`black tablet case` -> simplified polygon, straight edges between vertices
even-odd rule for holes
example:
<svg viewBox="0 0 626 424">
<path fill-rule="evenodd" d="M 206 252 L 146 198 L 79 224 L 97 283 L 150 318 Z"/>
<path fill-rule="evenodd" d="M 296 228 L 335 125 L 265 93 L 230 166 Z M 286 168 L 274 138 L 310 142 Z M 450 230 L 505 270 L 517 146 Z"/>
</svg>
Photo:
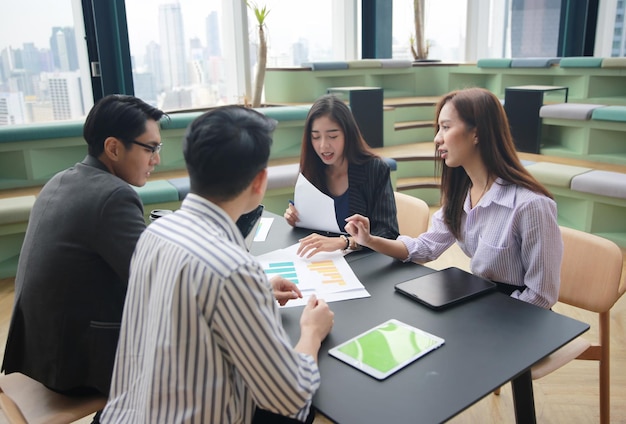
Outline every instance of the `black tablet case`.
<svg viewBox="0 0 626 424">
<path fill-rule="evenodd" d="M 495 289 L 496 284 L 490 281 L 474 275 L 455 267 L 451 267 L 433 273 L 400 283 L 395 285 L 395 289 L 399 292 L 433 309 L 439 310 L 488 292 Z"/>
</svg>

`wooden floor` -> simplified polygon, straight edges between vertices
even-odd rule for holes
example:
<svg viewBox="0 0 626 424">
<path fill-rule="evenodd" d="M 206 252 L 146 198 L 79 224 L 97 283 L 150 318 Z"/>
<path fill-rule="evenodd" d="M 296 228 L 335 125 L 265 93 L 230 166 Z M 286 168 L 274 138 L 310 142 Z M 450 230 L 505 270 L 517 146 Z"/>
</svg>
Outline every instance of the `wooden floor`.
<svg viewBox="0 0 626 424">
<path fill-rule="evenodd" d="M 599 423 L 598 392 L 598 364 L 594 361 L 574 361 L 554 373 L 534 382 L 535 403 L 538 422 L 544 424 Z M 619 423 L 626 424 L 626 295 L 613 307 L 611 319 L 611 423 Z M 503 388 L 499 397 L 491 394 L 452 419 L 450 423 L 513 423 L 514 419 L 510 383 Z M 14 295 L 14 279 L 0 280 L 0 357 L 3 356 Z M 590 323 L 592 328 L 586 335 L 593 341 L 597 335 L 597 321 L 594 314 L 575 310 L 565 305 L 556 304 L 554 311 Z M 454 247 L 438 260 L 428 265 L 438 269 L 452 265 L 467 264 L 467 260 L 458 248 Z M 314 423 L 321 424 L 331 423 L 319 414 Z M 90 417 L 80 421 L 80 423 L 90 423 Z M 0 415 L 0 424 L 5 424 L 6 420 Z M 625 271 L 626 276 L 626 250 L 624 250 Z M 498 359 L 498 352 L 493 352 L 494 359 Z M 390 419 L 394 416 L 390 412 Z"/>
</svg>

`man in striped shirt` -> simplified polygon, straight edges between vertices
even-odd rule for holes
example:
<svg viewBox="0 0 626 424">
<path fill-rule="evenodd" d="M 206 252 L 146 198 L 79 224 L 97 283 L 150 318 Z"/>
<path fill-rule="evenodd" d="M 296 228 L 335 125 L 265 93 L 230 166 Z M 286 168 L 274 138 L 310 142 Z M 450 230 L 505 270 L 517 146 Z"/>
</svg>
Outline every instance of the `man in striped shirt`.
<svg viewBox="0 0 626 424">
<path fill-rule="evenodd" d="M 177 212 L 161 218 L 149 226 L 139 240 L 131 264 L 130 278 L 109 401 L 101 418 L 102 423 L 251 423 L 256 414 L 267 412 L 301 421 L 311 419 L 310 409 L 312 398 L 320 383 L 317 356 L 321 343 L 331 329 L 334 315 L 325 302 L 312 297 L 304 309 L 301 318 L 301 336 L 296 346 L 292 346 L 281 324 L 277 306 L 299 295 L 296 285 L 279 277 L 269 282 L 259 263 L 246 250 L 243 238 L 235 223 L 241 215 L 255 208 L 263 198 L 267 183 L 267 165 L 275 122 L 253 110 L 237 106 L 227 106 L 204 113 L 190 125 L 185 136 L 184 153 L 190 178 L 190 192 Z"/>
</svg>

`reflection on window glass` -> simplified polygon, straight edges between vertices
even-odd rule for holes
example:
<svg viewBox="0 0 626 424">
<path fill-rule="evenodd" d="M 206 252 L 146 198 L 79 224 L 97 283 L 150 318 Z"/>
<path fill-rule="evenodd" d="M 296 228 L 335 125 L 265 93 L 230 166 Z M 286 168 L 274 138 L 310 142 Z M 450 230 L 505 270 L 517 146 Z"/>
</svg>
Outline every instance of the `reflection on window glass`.
<svg viewBox="0 0 626 424">
<path fill-rule="evenodd" d="M 47 0 L 24 2 L 11 2 L 11 6 L 3 7 L 0 16 L 0 125 L 10 125 L 63 120 L 73 120 L 83 118 L 93 102 L 91 92 L 89 74 L 85 77 L 81 72 L 81 55 L 86 55 L 84 45 L 80 44 L 84 38 L 82 23 L 75 25 L 71 0 L 60 0 L 52 2 Z"/>
</svg>

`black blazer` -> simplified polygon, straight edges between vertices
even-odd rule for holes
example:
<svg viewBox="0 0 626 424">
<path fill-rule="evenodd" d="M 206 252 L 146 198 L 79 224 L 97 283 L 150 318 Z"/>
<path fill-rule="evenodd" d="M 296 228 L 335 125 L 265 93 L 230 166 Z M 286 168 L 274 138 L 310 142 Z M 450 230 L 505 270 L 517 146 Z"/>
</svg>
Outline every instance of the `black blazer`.
<svg viewBox="0 0 626 424">
<path fill-rule="evenodd" d="M 350 215 L 357 213 L 370 218 L 371 234 L 394 240 L 399 234 L 396 205 L 390 177 L 390 168 L 382 159 L 374 158 L 362 164 L 350 164 L 348 169 L 349 189 L 349 201 Z"/>
<path fill-rule="evenodd" d="M 104 394 L 108 394 L 128 280 L 130 260 L 139 236 L 145 228 L 142 203 L 136 191 L 124 181 L 108 172 L 105 166 L 95 158 L 88 156 L 84 161 L 54 176 L 42 189 L 31 212 L 25 238 L 20 255 L 15 284 L 16 288 L 14 308 L 9 330 L 3 365 L 4 372 L 21 372 L 57 391 L 64 391 L 85 387 L 94 388 Z"/>
</svg>

